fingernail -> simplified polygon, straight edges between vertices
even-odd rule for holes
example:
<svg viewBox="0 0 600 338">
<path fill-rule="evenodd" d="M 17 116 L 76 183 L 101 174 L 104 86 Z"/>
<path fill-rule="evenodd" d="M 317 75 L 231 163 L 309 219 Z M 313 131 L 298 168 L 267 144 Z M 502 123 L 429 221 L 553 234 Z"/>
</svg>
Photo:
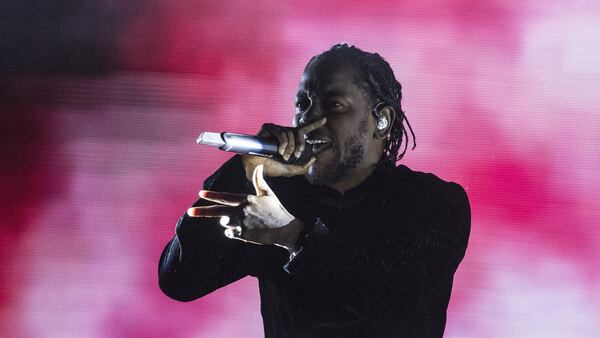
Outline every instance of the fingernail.
<svg viewBox="0 0 600 338">
<path fill-rule="evenodd" d="M 202 197 L 206 197 L 206 195 L 207 195 L 205 190 L 201 190 L 199 193 L 199 196 Z"/>
<path fill-rule="evenodd" d="M 191 208 L 187 209 L 187 215 L 191 217 L 195 217 L 196 215 L 196 213 L 194 208 Z"/>
</svg>

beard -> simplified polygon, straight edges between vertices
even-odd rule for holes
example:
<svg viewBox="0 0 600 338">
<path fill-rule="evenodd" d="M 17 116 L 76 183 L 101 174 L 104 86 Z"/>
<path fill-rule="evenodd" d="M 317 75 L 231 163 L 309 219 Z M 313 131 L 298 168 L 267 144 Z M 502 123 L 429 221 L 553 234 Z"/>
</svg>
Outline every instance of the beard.
<svg viewBox="0 0 600 338">
<path fill-rule="evenodd" d="M 365 155 L 365 141 L 364 134 L 358 132 L 358 134 L 345 141 L 343 147 L 343 152 L 339 150 L 335 150 L 334 159 L 327 163 L 323 164 L 321 168 L 312 168 L 316 165 L 314 163 L 306 174 L 308 182 L 315 185 L 323 185 L 341 180 L 347 176 L 349 172 L 358 167 L 363 160 Z M 344 154 L 342 158 L 342 153 Z"/>
</svg>

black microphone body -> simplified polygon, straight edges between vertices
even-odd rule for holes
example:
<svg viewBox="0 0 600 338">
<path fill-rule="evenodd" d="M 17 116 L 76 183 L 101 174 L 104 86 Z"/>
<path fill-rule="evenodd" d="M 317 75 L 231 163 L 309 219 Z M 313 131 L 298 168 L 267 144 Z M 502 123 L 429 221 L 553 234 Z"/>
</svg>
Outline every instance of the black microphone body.
<svg viewBox="0 0 600 338">
<path fill-rule="evenodd" d="M 248 154 L 262 156 L 270 158 L 282 163 L 287 164 L 301 165 L 307 163 L 312 156 L 312 150 L 310 145 L 306 145 L 300 157 L 297 158 L 292 155 L 286 162 L 278 152 L 278 140 L 271 138 L 265 138 L 257 136 L 225 132 L 220 133 L 204 132 L 197 138 L 197 143 L 219 148 L 220 150 L 242 154 Z"/>
</svg>

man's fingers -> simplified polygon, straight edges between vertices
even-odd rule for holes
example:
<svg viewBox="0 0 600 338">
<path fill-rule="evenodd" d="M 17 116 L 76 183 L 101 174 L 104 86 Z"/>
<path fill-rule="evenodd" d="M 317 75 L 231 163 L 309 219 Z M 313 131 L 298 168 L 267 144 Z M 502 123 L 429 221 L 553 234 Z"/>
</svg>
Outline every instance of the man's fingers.
<svg viewBox="0 0 600 338">
<path fill-rule="evenodd" d="M 276 137 L 278 144 L 278 152 L 282 157 L 284 153 L 288 144 L 288 139 L 286 134 L 282 127 L 269 123 L 267 123 L 262 126 L 259 132 L 259 136 L 268 137 Z"/>
<path fill-rule="evenodd" d="M 296 158 L 300 158 L 301 155 L 304 150 L 305 146 L 304 134 L 303 134 L 298 130 L 296 130 L 295 133 L 296 147 L 296 151 L 295 149 L 294 155 Z"/>
<path fill-rule="evenodd" d="M 258 196 L 262 196 L 271 194 L 272 192 L 271 188 L 268 185 L 264 178 L 263 174 L 264 166 L 262 165 L 258 165 L 253 172 L 252 181 L 256 191 L 256 195 Z"/>
<path fill-rule="evenodd" d="M 236 239 L 244 241 L 246 241 L 241 238 L 242 230 L 241 232 L 241 227 L 228 227 L 228 228 L 224 230 L 224 235 L 229 238 L 232 239 Z"/>
<path fill-rule="evenodd" d="M 278 154 L 282 156 L 285 161 L 288 161 L 292 155 L 299 159 L 305 148 L 305 135 L 324 125 L 327 121 L 326 117 L 321 119 L 299 128 L 287 128 L 268 123 L 269 124 L 264 124 L 259 132 L 259 135 L 265 137 L 276 137 L 278 144 Z"/>
<path fill-rule="evenodd" d="M 264 170 L 264 165 L 263 167 L 262 164 L 260 169 L 257 173 L 257 181 L 258 185 L 257 187 L 263 191 L 268 195 L 272 195 L 273 194 L 272 190 L 269 186 L 264 178 L 263 172 Z"/>
<path fill-rule="evenodd" d="M 282 156 L 286 161 L 288 160 L 294 151 L 296 146 L 294 133 L 292 129 L 288 129 L 283 132 L 287 135 L 286 136 L 288 141 L 288 144 Z"/>
<path fill-rule="evenodd" d="M 187 210 L 187 215 L 191 217 L 217 217 L 226 216 L 231 217 L 238 213 L 237 208 L 238 207 L 219 205 L 215 205 L 211 206 L 193 207 Z"/>
<path fill-rule="evenodd" d="M 302 127 L 299 130 L 302 135 L 309 133 L 314 130 L 317 129 L 326 124 L 328 118 L 324 117 L 323 118 L 307 125 Z"/>
<path fill-rule="evenodd" d="M 305 135 L 317 129 L 322 126 L 328 121 L 325 117 L 321 119 L 300 128 L 295 130 L 294 136 L 295 140 L 296 146 L 294 153 L 295 158 L 300 158 L 305 148 Z"/>
<path fill-rule="evenodd" d="M 286 134 L 284 131 L 280 131 L 274 133 L 276 137 L 278 140 L 278 153 L 282 156 L 283 156 L 285 151 L 288 144 L 288 139 Z"/>
<path fill-rule="evenodd" d="M 229 206 L 237 206 L 247 201 L 247 195 L 243 194 L 236 194 L 230 193 L 201 190 L 198 195 L 203 199 L 214 202 Z"/>
<path fill-rule="evenodd" d="M 316 161 L 316 157 L 313 156 L 303 167 L 303 168 L 304 171 L 308 170 L 309 167 Z"/>
<path fill-rule="evenodd" d="M 258 183 L 257 174 L 259 170 L 263 170 L 263 165 L 259 165 L 255 167 L 252 176 L 252 182 L 255 189 L 256 193 L 257 196 L 261 196 L 264 195 L 264 192 L 258 188 Z"/>
</svg>

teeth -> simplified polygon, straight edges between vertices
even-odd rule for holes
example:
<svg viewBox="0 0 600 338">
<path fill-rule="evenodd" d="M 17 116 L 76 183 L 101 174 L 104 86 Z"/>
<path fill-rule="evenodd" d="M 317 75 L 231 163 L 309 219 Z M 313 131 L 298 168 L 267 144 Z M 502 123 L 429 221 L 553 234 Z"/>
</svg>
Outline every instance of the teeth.
<svg viewBox="0 0 600 338">
<path fill-rule="evenodd" d="M 310 139 L 306 141 L 308 144 L 312 145 L 319 144 L 328 143 L 328 141 L 322 140 Z"/>
</svg>

